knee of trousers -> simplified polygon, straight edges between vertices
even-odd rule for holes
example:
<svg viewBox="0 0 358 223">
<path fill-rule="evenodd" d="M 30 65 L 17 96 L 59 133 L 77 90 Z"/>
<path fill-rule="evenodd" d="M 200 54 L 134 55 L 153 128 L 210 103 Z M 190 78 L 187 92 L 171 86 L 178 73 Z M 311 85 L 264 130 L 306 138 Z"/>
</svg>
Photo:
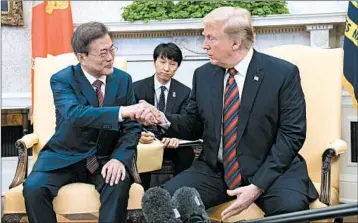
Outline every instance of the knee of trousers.
<svg viewBox="0 0 358 223">
<path fill-rule="evenodd" d="M 172 180 L 167 181 L 169 182 L 164 183 L 161 187 L 169 192 L 171 196 L 175 193 L 176 190 L 180 188 L 181 187 L 179 187 L 174 183 L 172 183 Z"/>
<path fill-rule="evenodd" d="M 282 198 L 277 202 L 274 202 L 276 205 L 273 204 L 266 208 L 267 209 L 265 212 L 266 216 L 276 215 L 278 214 L 291 213 L 295 212 L 309 209 L 309 203 L 305 195 L 301 194 L 297 194 L 297 195 L 294 193 L 288 197 Z"/>
<path fill-rule="evenodd" d="M 45 187 L 41 185 L 30 183 L 24 183 L 23 192 L 24 199 L 28 202 L 40 202 L 41 198 L 45 197 L 44 196 L 48 198 L 53 199 L 50 192 L 49 192 L 48 188 Z"/>
<path fill-rule="evenodd" d="M 109 195 L 109 196 L 113 198 L 113 196 L 117 197 L 118 196 L 122 197 L 125 196 L 125 197 L 129 196 L 129 191 L 132 183 L 131 182 L 127 176 L 126 179 L 123 181 L 120 180 L 118 184 L 113 184 L 113 186 L 110 186 L 110 184 L 106 184 L 104 188 L 101 193 L 101 197 L 103 197 L 103 195 L 106 197 Z M 104 193 L 106 194 L 105 196 Z"/>
</svg>

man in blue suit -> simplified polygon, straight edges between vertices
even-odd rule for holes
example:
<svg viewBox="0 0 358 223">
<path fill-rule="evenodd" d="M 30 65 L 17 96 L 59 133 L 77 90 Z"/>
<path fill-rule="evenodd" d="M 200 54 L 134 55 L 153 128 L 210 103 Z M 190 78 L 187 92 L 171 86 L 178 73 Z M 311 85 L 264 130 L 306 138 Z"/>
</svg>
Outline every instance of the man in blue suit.
<svg viewBox="0 0 358 223">
<path fill-rule="evenodd" d="M 81 25 L 77 28 L 72 38 L 72 46 L 79 63 L 75 66 L 70 66 L 51 76 L 51 86 L 53 93 L 56 110 L 56 126 L 55 133 L 41 151 L 31 173 L 25 182 L 23 193 L 25 200 L 26 209 L 30 222 L 44 222 L 48 223 L 57 222 L 52 202 L 61 187 L 69 183 L 82 182 L 93 184 L 100 193 L 101 206 L 99 212 L 99 222 L 125 222 L 130 187 L 136 176 L 134 168 L 136 153 L 136 148 L 141 132 L 140 124 L 127 118 L 134 112 L 143 109 L 143 105 L 134 105 L 135 99 L 132 87 L 132 81 L 129 74 L 113 67 L 115 53 L 117 49 L 113 44 L 107 29 L 103 24 L 96 22 L 92 22 Z"/>
</svg>

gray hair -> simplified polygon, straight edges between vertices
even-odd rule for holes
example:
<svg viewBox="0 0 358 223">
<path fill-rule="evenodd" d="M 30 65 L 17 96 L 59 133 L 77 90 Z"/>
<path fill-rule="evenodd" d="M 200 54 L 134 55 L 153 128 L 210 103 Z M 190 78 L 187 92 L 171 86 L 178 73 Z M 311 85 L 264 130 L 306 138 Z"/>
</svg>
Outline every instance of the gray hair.
<svg viewBox="0 0 358 223">
<path fill-rule="evenodd" d="M 81 25 L 76 29 L 72 37 L 71 42 L 73 50 L 76 56 L 79 53 L 84 53 L 88 54 L 89 52 L 89 46 L 91 42 L 95 40 L 103 37 L 110 33 L 108 33 L 108 31 L 107 27 L 102 23 L 98 22 L 89 22 Z"/>
<path fill-rule="evenodd" d="M 215 9 L 205 16 L 203 19 L 204 26 L 205 25 L 216 23 L 223 23 L 222 31 L 231 39 L 241 41 L 241 45 L 248 51 L 252 46 L 254 41 L 254 32 L 251 15 L 249 11 L 245 9 L 241 8 L 227 7 L 221 7 Z"/>
</svg>

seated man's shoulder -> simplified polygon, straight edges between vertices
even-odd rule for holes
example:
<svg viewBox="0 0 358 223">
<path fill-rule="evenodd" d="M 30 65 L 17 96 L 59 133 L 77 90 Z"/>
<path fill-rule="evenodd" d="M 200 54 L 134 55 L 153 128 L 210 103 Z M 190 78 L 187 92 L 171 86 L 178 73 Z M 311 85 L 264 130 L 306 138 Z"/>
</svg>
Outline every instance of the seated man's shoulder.
<svg viewBox="0 0 358 223">
<path fill-rule="evenodd" d="M 209 62 L 206 63 L 195 69 L 194 76 L 199 77 L 201 77 L 207 79 L 208 77 L 208 72 L 217 71 L 219 72 L 224 70 L 224 68 L 214 65 Z"/>
<path fill-rule="evenodd" d="M 73 78 L 73 65 L 71 65 L 57 72 L 51 76 L 51 80 L 64 80 Z"/>
<path fill-rule="evenodd" d="M 265 55 L 265 61 L 266 59 L 265 65 L 270 67 L 273 68 L 281 70 L 285 72 L 291 71 L 295 66 L 294 64 L 286 60 L 272 56 L 267 54 L 261 53 L 264 57 Z"/>
<path fill-rule="evenodd" d="M 143 87 L 148 81 L 152 81 L 150 80 L 154 78 L 152 77 L 153 76 L 149 77 L 135 81 L 134 83 L 133 81 L 133 85 L 136 89 L 136 87 L 138 88 Z"/>
<path fill-rule="evenodd" d="M 179 85 L 181 89 L 185 94 L 185 92 L 189 92 L 192 90 L 190 88 L 183 83 L 173 78 L 172 81 L 178 85 L 178 87 Z"/>
<path fill-rule="evenodd" d="M 209 62 L 206 63 L 200 66 L 196 69 L 196 71 L 200 71 L 210 69 L 212 69 L 218 67 L 214 65 Z"/>
<path fill-rule="evenodd" d="M 131 78 L 131 75 L 125 71 L 122 70 L 115 67 L 114 66 L 113 75 L 117 76 L 115 77 L 127 78 Z"/>
</svg>

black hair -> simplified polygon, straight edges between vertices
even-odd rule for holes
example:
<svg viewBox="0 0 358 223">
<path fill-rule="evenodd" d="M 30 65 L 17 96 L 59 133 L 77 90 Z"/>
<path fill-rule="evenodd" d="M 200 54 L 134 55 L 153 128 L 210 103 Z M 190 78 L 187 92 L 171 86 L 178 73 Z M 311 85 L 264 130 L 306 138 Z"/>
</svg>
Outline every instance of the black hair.
<svg viewBox="0 0 358 223">
<path fill-rule="evenodd" d="M 163 58 L 165 58 L 176 61 L 178 63 L 178 67 L 179 67 L 183 59 L 182 52 L 178 46 L 175 44 L 170 42 L 168 43 L 162 43 L 157 46 L 154 51 L 153 56 L 154 61 L 156 61 L 158 57 Z"/>
</svg>

